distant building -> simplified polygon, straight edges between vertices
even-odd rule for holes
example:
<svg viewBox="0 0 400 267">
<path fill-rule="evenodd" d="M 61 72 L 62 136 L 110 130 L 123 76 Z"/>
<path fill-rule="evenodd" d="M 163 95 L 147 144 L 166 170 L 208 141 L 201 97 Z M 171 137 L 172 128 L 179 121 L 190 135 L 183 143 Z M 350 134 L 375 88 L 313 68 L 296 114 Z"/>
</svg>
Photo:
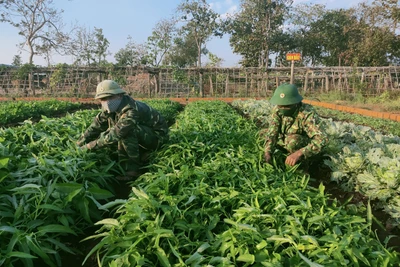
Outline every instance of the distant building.
<svg viewBox="0 0 400 267">
<path fill-rule="evenodd" d="M 11 68 L 15 68 L 18 66 L 15 66 L 7 64 L 1 64 L 0 62 L 0 67 L 6 67 Z"/>
</svg>

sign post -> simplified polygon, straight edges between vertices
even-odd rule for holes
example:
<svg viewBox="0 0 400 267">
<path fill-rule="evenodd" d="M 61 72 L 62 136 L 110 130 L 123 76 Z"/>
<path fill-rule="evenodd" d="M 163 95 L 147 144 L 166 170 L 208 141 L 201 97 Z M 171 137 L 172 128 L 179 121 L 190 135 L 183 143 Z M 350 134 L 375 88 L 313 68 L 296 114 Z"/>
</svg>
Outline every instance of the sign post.
<svg viewBox="0 0 400 267">
<path fill-rule="evenodd" d="M 301 53 L 287 53 L 286 56 L 286 60 L 290 60 L 291 62 L 291 74 L 290 83 L 293 84 L 294 82 L 294 62 L 296 61 L 300 61 L 301 59 Z"/>
</svg>

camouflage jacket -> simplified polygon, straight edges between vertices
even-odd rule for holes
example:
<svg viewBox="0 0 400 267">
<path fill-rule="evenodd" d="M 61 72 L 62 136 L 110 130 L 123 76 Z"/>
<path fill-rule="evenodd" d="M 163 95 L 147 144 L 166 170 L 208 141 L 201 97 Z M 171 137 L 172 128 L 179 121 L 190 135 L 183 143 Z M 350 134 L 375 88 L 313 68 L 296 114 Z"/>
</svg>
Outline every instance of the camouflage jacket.
<svg viewBox="0 0 400 267">
<path fill-rule="evenodd" d="M 94 120 L 79 140 L 80 143 L 85 143 L 97 139 L 96 148 L 99 148 L 117 143 L 135 130 L 133 129 L 139 125 L 148 127 L 153 129 L 157 135 L 168 135 L 169 129 L 166 121 L 162 115 L 156 110 L 144 103 L 136 100 L 127 95 L 124 95 L 121 103 L 116 112 L 110 113 L 103 111 L 98 114 L 94 119 Z"/>
<path fill-rule="evenodd" d="M 265 152 L 271 153 L 275 148 L 278 141 L 283 139 L 288 135 L 295 134 L 305 136 L 307 136 L 310 140 L 306 146 L 300 149 L 302 151 L 305 158 L 315 155 L 321 152 L 327 141 L 327 137 L 322 125 L 319 117 L 315 110 L 311 105 L 300 103 L 300 106 L 293 116 L 294 117 L 284 116 L 280 114 L 277 105 L 272 110 L 269 127 L 265 132 L 266 136 L 266 143 Z"/>
</svg>

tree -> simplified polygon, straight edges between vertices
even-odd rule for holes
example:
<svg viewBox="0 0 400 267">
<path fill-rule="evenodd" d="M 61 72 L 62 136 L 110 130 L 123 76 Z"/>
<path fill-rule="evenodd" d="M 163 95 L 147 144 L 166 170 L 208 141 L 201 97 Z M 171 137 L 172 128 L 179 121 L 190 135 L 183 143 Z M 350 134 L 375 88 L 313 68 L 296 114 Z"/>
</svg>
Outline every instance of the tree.
<svg viewBox="0 0 400 267">
<path fill-rule="evenodd" d="M 374 22 L 379 24 L 384 27 L 388 27 L 393 34 L 397 34 L 395 33 L 398 32 L 399 28 L 400 12 L 400 6 L 398 0 L 376 0 L 372 2 L 371 9 L 375 11 L 377 14 L 376 18 L 377 17 Z M 365 4 L 363 3 L 362 2 L 361 6 Z"/>
<path fill-rule="evenodd" d="M 379 1 L 375 1 L 370 5 L 363 3 L 359 4 L 357 8 L 352 9 L 353 13 L 358 19 L 357 28 L 361 36 L 360 41 L 356 43 L 352 39 L 352 46 L 353 48 L 351 58 L 353 59 L 353 63 L 359 66 L 378 66 L 387 65 L 391 62 L 398 62 L 400 55 L 400 40 L 397 27 L 400 13 L 400 9 L 393 0 L 380 0 Z"/>
<path fill-rule="evenodd" d="M 21 49 L 27 46 L 29 53 L 29 57 L 28 64 L 32 64 L 34 55 L 42 55 L 44 51 L 55 50 L 58 54 L 63 54 L 64 46 L 68 39 L 68 36 L 62 32 L 63 28 L 62 18 L 61 15 L 64 11 L 53 8 L 53 0 L 4 0 L 0 2 L 1 17 L 0 21 L 8 23 L 18 29 L 19 33 L 24 39 L 20 44 Z"/>
<path fill-rule="evenodd" d="M 175 66 L 179 68 L 190 67 L 196 66 L 196 62 L 198 62 L 198 55 L 197 46 L 195 40 L 189 36 L 181 36 L 174 38 L 173 45 L 165 57 L 165 64 Z M 201 55 L 207 54 L 207 49 L 203 48 L 201 52 Z"/>
<path fill-rule="evenodd" d="M 395 10 L 395 7 L 383 4 L 388 2 L 392 3 L 392 0 L 378 0 L 369 5 L 366 3 L 361 3 L 355 8 L 326 10 L 318 5 L 302 6 L 296 8 L 293 14 L 291 22 L 294 26 L 291 31 L 297 45 L 297 49 L 302 52 L 302 58 L 312 64 L 321 64 L 327 66 L 372 66 L 387 65 L 389 61 L 397 62 L 396 61 L 400 53 L 398 48 L 400 45 L 398 36 L 392 30 L 392 26 L 397 25 L 393 17 L 388 12 L 388 6 L 391 10 Z"/>
<path fill-rule="evenodd" d="M 97 66 L 101 65 L 106 62 L 105 58 L 108 54 L 107 50 L 109 46 L 109 41 L 105 37 L 101 28 L 94 27 L 94 32 L 90 28 L 78 27 L 75 32 L 75 35 L 70 43 L 69 53 L 75 57 L 75 64 L 81 65 L 92 66 Z"/>
<path fill-rule="evenodd" d="M 311 30 L 312 26 L 316 24 L 323 16 L 327 11 L 325 5 L 315 4 L 297 4 L 292 10 L 288 22 L 291 26 L 288 30 L 287 34 L 292 39 L 289 47 L 287 47 L 285 52 L 296 51 L 301 53 L 302 61 L 304 65 L 310 64 L 314 66 L 321 63 L 321 56 L 322 52 L 321 50 L 320 35 L 315 31 Z"/>
<path fill-rule="evenodd" d="M 227 27 L 228 31 L 231 35 L 230 42 L 234 52 L 243 56 L 241 63 L 244 66 L 268 67 L 269 57 L 270 53 L 278 50 L 278 45 L 276 35 L 282 35 L 284 19 L 293 1 L 291 0 L 279 0 L 275 1 L 269 0 L 241 0 L 241 7 L 238 13 L 231 17 Z"/>
<path fill-rule="evenodd" d="M 106 63 L 106 57 L 109 53 L 108 54 L 107 50 L 109 46 L 109 42 L 107 38 L 106 39 L 103 33 L 103 29 L 94 27 L 94 41 L 95 39 L 94 46 L 94 52 L 97 57 L 98 63 L 98 65 L 100 65 L 104 63 Z"/>
<path fill-rule="evenodd" d="M 76 31 L 75 30 L 75 35 L 70 45 L 70 54 L 74 56 L 75 60 L 75 64 L 80 65 L 84 65 L 91 66 L 95 61 L 93 48 L 94 46 L 94 37 L 90 30 L 86 28 L 82 27 L 78 27 Z"/>
<path fill-rule="evenodd" d="M 209 52 L 208 55 L 209 62 L 205 65 L 208 67 L 220 67 L 222 64 L 224 60 L 216 55 L 212 53 Z"/>
<path fill-rule="evenodd" d="M 133 40 L 131 36 L 128 36 L 128 40 L 129 40 L 125 47 L 125 48 L 120 49 L 114 56 L 117 63 L 116 64 L 120 66 L 129 66 L 146 65 L 148 61 L 149 55 L 148 57 L 148 52 L 145 44 L 136 44 Z"/>
<path fill-rule="evenodd" d="M 14 55 L 12 63 L 13 66 L 21 66 L 22 64 L 22 60 L 20 55 Z"/>
<path fill-rule="evenodd" d="M 148 59 L 148 63 L 152 66 L 158 66 L 162 63 L 165 56 L 171 48 L 173 44 L 173 40 L 176 33 L 176 21 L 172 19 L 166 20 L 168 19 L 164 19 L 159 21 L 153 29 L 152 35 L 148 37 L 147 43 L 147 47 L 149 51 Z"/>
<path fill-rule="evenodd" d="M 321 63 L 327 66 L 340 66 L 344 64 L 347 65 L 349 64 L 348 60 L 342 61 L 349 57 L 349 48 L 351 48 L 351 42 L 359 42 L 361 37 L 360 33 L 356 27 L 357 23 L 356 19 L 348 10 L 342 9 L 338 9 L 336 10 L 329 10 L 318 20 L 311 24 L 311 28 L 306 37 L 306 38 L 310 35 L 319 39 L 319 46 L 320 58 Z"/>
<path fill-rule="evenodd" d="M 181 34 L 187 38 L 192 38 L 197 46 L 197 66 L 201 68 L 201 56 L 204 50 L 203 49 L 209 39 L 213 36 L 222 36 L 221 27 L 218 21 L 220 15 L 212 10 L 205 0 L 185 0 L 178 6 L 177 11 L 181 16 L 181 18 L 184 24 L 181 28 Z"/>
</svg>

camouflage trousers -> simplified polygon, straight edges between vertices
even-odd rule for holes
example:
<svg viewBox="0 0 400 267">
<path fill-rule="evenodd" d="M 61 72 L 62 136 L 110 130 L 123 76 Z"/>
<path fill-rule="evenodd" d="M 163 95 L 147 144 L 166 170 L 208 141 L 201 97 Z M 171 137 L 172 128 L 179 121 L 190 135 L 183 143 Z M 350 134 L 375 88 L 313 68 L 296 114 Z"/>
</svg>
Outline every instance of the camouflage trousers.
<svg viewBox="0 0 400 267">
<path fill-rule="evenodd" d="M 138 171 L 141 166 L 148 160 L 148 157 L 151 152 L 155 151 L 168 141 L 168 136 L 165 132 L 159 131 L 155 131 L 151 128 L 146 126 L 138 125 L 135 129 L 128 137 L 121 140 L 118 144 L 118 156 L 122 166 L 123 166 L 126 171 Z"/>
</svg>

